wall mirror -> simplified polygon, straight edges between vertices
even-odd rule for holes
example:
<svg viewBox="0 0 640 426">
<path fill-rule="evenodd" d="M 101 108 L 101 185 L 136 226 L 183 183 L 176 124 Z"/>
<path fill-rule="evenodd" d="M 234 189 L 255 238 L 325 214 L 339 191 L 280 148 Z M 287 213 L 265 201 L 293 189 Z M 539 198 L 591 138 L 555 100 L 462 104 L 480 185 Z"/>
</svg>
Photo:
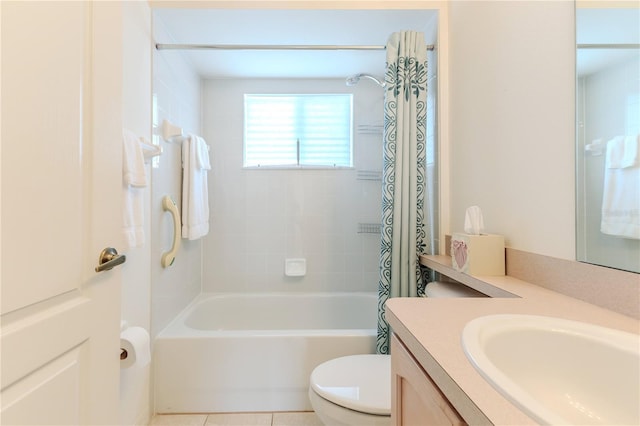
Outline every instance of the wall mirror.
<svg viewBox="0 0 640 426">
<path fill-rule="evenodd" d="M 577 260 L 589 263 L 640 273 L 640 162 L 639 158 L 640 112 L 640 12 L 639 6 L 598 7 L 607 2 L 578 2 L 576 6 L 576 125 L 576 170 L 577 178 L 576 191 Z"/>
</svg>

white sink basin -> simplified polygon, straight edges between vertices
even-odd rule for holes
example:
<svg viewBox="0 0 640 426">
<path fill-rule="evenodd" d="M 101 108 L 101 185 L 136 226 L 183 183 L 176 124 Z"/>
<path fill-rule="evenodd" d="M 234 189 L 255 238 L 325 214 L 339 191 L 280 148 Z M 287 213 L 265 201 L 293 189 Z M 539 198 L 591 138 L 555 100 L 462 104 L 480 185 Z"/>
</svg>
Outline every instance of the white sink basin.
<svg viewBox="0 0 640 426">
<path fill-rule="evenodd" d="M 462 342 L 465 353 L 479 373 L 504 396 L 535 420 L 543 424 L 602 425 L 640 425 L 640 336 L 590 324 L 549 317 L 526 315 L 491 315 L 472 320 L 463 329 Z"/>
</svg>

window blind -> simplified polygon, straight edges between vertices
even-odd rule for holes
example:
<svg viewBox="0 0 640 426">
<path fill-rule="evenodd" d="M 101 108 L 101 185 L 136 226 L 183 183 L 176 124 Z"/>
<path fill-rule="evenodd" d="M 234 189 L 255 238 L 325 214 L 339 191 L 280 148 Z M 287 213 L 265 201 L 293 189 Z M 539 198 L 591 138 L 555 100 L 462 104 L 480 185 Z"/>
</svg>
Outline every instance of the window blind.
<svg viewBox="0 0 640 426">
<path fill-rule="evenodd" d="M 244 98 L 245 107 L 244 128 L 244 167 L 279 166 L 285 167 L 296 166 L 352 167 L 352 94 L 307 94 L 263 95 L 246 94 Z"/>
</svg>

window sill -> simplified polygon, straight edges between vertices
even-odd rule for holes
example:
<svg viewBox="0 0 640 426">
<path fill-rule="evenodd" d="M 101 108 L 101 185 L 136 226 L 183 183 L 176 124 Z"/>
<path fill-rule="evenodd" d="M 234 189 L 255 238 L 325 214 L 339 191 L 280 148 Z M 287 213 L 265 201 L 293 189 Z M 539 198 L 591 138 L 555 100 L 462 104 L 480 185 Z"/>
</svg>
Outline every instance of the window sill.
<svg viewBox="0 0 640 426">
<path fill-rule="evenodd" d="M 290 166 L 242 166 L 243 170 L 355 170 L 355 167 L 351 166 L 308 166 L 292 165 Z"/>
</svg>

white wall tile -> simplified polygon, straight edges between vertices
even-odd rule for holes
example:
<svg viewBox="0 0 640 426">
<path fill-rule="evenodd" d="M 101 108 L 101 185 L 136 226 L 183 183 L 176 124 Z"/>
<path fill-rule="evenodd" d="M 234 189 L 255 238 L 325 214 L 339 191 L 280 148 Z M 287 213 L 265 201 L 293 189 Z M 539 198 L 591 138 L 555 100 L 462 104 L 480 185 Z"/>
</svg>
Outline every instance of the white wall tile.
<svg viewBox="0 0 640 426">
<path fill-rule="evenodd" d="M 202 252 L 202 240 L 190 241 L 181 239 L 181 247 L 173 265 L 167 268 L 162 268 L 160 261 L 162 254 L 170 249 L 173 241 L 173 222 L 169 213 L 162 211 L 162 198 L 166 195 L 171 196 L 181 211 L 181 145 L 162 142 L 163 153 L 152 172 L 152 191 L 150 211 L 151 229 L 151 258 L 150 265 L 152 281 L 152 337 L 164 328 L 201 290 Z M 182 128 L 184 133 L 201 133 L 200 124 L 200 78 L 192 70 L 190 64 L 186 62 L 182 53 L 178 51 L 153 51 L 153 92 L 156 110 L 154 114 L 158 126 L 165 119 Z M 156 19 L 154 23 L 154 34 L 156 39 L 169 40 L 171 36 L 167 34 L 162 22 Z"/>
<path fill-rule="evenodd" d="M 210 197 L 214 232 L 205 238 L 203 249 L 203 290 L 212 292 L 261 291 L 375 291 L 377 287 L 377 254 L 379 250 L 379 237 L 357 233 L 357 222 L 380 222 L 381 182 L 364 182 L 356 179 L 356 170 L 242 170 L 243 93 L 296 92 L 312 92 L 316 90 L 334 93 L 355 93 L 354 122 L 382 123 L 383 90 L 366 82 L 352 88 L 347 87 L 342 80 L 209 80 L 204 83 L 203 106 L 203 132 L 212 147 L 214 169 L 210 175 Z M 371 170 L 382 170 L 382 135 L 361 135 L 354 133 L 355 166 Z M 307 257 L 307 275 L 303 277 L 285 277 L 284 260 L 288 257 Z M 367 262 L 370 271 L 364 271 L 362 261 L 365 252 L 376 252 L 376 263 Z"/>
</svg>

